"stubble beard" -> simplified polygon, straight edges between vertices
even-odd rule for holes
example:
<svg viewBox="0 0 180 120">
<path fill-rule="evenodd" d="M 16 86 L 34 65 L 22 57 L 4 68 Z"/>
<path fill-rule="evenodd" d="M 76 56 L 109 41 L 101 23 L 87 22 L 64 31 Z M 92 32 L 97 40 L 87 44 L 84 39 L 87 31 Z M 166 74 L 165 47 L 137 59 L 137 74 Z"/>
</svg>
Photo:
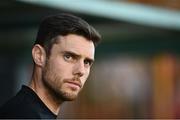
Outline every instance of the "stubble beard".
<svg viewBox="0 0 180 120">
<path fill-rule="evenodd" d="M 64 85 L 63 81 L 60 76 L 58 76 L 55 72 L 51 72 L 54 71 L 50 69 L 50 66 L 48 62 L 47 62 L 42 72 L 42 80 L 45 87 L 45 89 L 46 87 L 49 93 L 53 98 L 54 99 L 57 101 L 71 101 L 75 100 L 78 94 L 79 93 L 74 94 L 76 93 L 69 92 L 64 89 L 62 89 L 63 83 Z"/>
</svg>

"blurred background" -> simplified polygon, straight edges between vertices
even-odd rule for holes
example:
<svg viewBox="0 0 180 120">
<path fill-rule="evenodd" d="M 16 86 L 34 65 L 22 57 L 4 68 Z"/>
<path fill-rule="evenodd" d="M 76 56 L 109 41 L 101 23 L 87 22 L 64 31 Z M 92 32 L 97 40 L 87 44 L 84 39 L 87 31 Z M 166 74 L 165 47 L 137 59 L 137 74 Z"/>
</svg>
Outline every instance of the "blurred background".
<svg viewBox="0 0 180 120">
<path fill-rule="evenodd" d="M 20 89 L 22 84 L 28 84 L 32 71 L 32 65 L 31 51 L 32 45 L 36 37 L 38 26 L 43 17 L 53 14 L 64 12 L 71 13 L 83 18 L 96 28 L 101 33 L 103 41 L 96 49 L 96 61 L 92 69 L 92 72 L 83 90 L 75 102 L 68 102 L 64 103 L 59 114 L 59 118 L 180 118 L 180 0 L 0 0 L 0 7 L 0 75 L 1 79 L 0 90 L 0 106 Z"/>
</svg>

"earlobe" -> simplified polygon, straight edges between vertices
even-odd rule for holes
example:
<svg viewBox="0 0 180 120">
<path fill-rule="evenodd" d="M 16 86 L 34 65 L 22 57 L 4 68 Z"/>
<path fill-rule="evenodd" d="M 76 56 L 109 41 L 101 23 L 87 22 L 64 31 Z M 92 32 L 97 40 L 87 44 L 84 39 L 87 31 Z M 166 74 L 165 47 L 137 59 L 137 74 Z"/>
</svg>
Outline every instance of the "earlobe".
<svg viewBox="0 0 180 120">
<path fill-rule="evenodd" d="M 43 66 L 45 65 L 46 59 L 46 53 L 44 49 L 41 45 L 37 44 L 33 46 L 32 51 L 32 56 L 35 64 L 42 67 Z"/>
</svg>

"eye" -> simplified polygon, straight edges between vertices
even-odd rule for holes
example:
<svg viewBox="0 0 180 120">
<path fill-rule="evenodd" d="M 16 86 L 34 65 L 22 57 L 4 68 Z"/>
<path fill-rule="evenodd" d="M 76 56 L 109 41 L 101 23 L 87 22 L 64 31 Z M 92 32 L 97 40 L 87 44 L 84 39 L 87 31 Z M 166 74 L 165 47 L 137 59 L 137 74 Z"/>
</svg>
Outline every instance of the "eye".
<svg viewBox="0 0 180 120">
<path fill-rule="evenodd" d="M 92 66 L 93 62 L 90 60 L 84 60 L 85 67 L 86 66 Z"/>
<path fill-rule="evenodd" d="M 72 59 L 72 55 L 68 54 L 64 54 L 64 56 L 63 56 L 66 61 L 72 61 L 73 57 Z"/>
</svg>

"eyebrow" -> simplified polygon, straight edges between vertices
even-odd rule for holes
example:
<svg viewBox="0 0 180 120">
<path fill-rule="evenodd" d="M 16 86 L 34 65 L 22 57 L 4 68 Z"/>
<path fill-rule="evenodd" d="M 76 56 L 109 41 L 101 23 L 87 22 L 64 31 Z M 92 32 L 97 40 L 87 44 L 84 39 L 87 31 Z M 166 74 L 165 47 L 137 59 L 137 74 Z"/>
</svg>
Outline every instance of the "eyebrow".
<svg viewBox="0 0 180 120">
<path fill-rule="evenodd" d="M 66 54 L 70 54 L 75 57 L 78 58 L 80 58 L 82 56 L 80 55 L 79 54 L 72 51 L 63 51 L 60 53 Z M 91 58 L 87 57 L 86 56 L 86 60 L 88 60 L 92 62 L 92 64 L 95 60 Z"/>
</svg>

